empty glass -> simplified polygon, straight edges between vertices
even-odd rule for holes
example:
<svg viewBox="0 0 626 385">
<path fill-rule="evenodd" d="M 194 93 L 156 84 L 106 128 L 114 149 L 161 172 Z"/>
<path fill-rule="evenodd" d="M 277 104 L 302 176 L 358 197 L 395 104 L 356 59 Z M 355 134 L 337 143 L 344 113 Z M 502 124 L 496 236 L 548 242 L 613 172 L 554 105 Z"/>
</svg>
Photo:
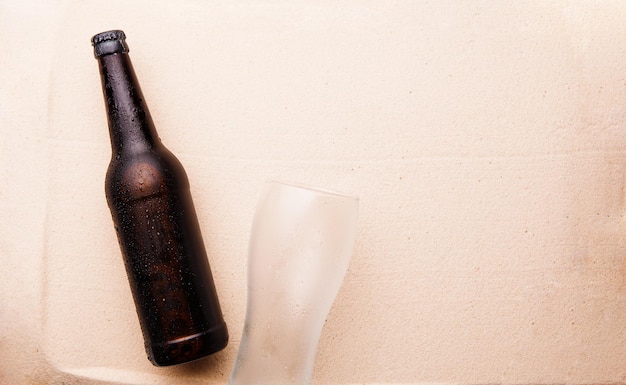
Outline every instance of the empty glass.
<svg viewBox="0 0 626 385">
<path fill-rule="evenodd" d="M 325 320 L 344 278 L 352 254 L 357 232 L 358 198 L 347 196 L 331 191 L 275 182 L 269 182 L 256 210 L 251 231 L 248 260 L 248 291 L 246 319 L 237 358 L 230 377 L 230 385 L 253 385 L 310 384 L 317 346 Z"/>
</svg>

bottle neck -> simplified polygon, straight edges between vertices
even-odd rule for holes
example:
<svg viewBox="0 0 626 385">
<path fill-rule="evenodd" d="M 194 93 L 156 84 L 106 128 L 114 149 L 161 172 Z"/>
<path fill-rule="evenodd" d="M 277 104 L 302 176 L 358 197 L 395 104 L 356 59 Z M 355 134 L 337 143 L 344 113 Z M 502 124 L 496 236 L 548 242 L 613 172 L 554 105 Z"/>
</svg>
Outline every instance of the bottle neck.
<svg viewBox="0 0 626 385">
<path fill-rule="evenodd" d="M 129 56 L 127 53 L 116 53 L 102 56 L 98 59 L 108 120 L 112 150 L 114 155 L 124 152 L 138 152 L 147 151 L 159 145 L 159 139 Z"/>
</svg>

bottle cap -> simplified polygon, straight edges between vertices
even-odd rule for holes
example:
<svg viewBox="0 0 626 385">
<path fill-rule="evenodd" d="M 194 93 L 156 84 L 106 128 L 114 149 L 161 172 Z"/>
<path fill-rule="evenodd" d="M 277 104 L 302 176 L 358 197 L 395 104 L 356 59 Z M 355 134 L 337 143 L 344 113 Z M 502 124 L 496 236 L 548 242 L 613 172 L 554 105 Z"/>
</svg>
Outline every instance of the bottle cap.
<svg viewBox="0 0 626 385">
<path fill-rule="evenodd" d="M 94 48 L 94 56 L 97 58 L 105 55 L 117 53 L 126 53 L 130 51 L 125 41 L 126 37 L 122 30 L 112 30 L 110 31 L 102 32 L 92 37 L 91 41 Z"/>
</svg>

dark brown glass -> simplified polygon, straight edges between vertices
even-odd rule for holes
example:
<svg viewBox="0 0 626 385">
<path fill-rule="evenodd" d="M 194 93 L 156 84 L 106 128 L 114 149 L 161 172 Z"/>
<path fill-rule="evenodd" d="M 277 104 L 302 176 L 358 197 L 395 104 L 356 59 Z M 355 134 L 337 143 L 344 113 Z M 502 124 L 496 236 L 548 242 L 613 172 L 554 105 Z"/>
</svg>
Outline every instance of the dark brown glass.
<svg viewBox="0 0 626 385">
<path fill-rule="evenodd" d="M 120 31 L 108 31 L 92 37 L 95 56 L 99 63 L 113 155 L 106 174 L 105 187 L 106 196 L 118 238 L 142 330 L 148 359 L 157 367 L 188 362 L 221 350 L 228 344 L 228 333 L 221 311 L 190 192 L 188 179 L 180 161 L 160 142 L 129 57 L 124 33 Z"/>
</svg>

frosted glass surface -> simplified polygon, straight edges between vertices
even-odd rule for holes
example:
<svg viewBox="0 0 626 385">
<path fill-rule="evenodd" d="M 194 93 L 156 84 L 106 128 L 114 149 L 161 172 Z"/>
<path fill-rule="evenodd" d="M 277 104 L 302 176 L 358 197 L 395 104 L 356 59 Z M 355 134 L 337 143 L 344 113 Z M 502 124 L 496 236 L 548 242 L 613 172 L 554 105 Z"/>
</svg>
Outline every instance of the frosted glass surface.
<svg viewBox="0 0 626 385">
<path fill-rule="evenodd" d="M 247 311 L 243 334 L 238 354 L 229 383 L 233 385 L 273 384 L 293 385 L 297 384 L 308 385 L 311 381 L 317 344 L 326 318 L 343 280 L 352 254 L 357 232 L 358 199 L 327 191 L 317 190 L 291 184 L 269 182 L 257 206 L 250 236 L 248 266 Z"/>
</svg>

